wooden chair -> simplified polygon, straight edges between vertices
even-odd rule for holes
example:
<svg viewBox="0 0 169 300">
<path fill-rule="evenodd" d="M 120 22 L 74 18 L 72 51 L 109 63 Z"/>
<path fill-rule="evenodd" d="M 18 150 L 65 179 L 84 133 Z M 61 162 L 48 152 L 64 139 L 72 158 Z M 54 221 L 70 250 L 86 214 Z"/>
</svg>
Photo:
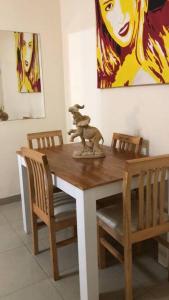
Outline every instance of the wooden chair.
<svg viewBox="0 0 169 300">
<path fill-rule="evenodd" d="M 22 155 L 24 156 L 26 162 L 28 174 L 29 187 L 30 205 L 32 225 L 33 241 L 33 253 L 36 255 L 38 252 L 38 230 L 44 223 L 47 227 L 48 225 L 50 246 L 51 257 L 53 272 L 53 276 L 54 280 L 59 279 L 58 258 L 57 254 L 58 248 L 74 242 L 76 241 L 76 215 L 75 208 L 76 204 L 73 198 L 64 193 L 61 198 L 56 199 L 53 202 L 53 196 L 52 179 L 46 155 L 42 154 L 39 152 L 26 148 L 21 148 Z M 56 242 L 56 232 L 63 229 L 67 228 L 72 226 L 73 230 L 73 236 L 66 240 L 60 242 Z"/>
<path fill-rule="evenodd" d="M 165 155 L 148 158 L 144 158 L 127 161 L 124 173 L 123 182 L 123 200 L 117 204 L 98 210 L 97 214 L 98 226 L 99 263 L 101 267 L 105 267 L 105 253 L 107 249 L 117 260 L 124 264 L 125 282 L 125 300 L 132 300 L 132 248 L 133 244 L 149 239 L 159 237 L 156 239 L 169 249 L 169 243 L 158 236 L 169 231 L 169 215 L 165 210 L 165 202 L 167 195 L 165 187 L 166 180 L 168 184 L 169 176 L 169 155 Z M 117 250 L 108 240 L 106 236 L 111 236 L 118 244 L 122 246 L 122 251 Z M 138 198 L 131 200 L 131 190 L 135 184 L 138 186 Z"/>
<path fill-rule="evenodd" d="M 141 152 L 141 148 L 143 139 L 142 138 L 138 136 L 134 136 L 118 133 L 113 133 L 112 142 L 112 146 L 111 144 L 112 149 L 120 151 L 123 151 L 132 152 L 136 154 L 140 154 Z"/>
<path fill-rule="evenodd" d="M 63 143 L 62 131 L 60 130 L 56 130 L 54 131 L 40 132 L 32 133 L 28 133 L 27 136 L 28 145 L 30 149 L 34 149 L 36 150 L 49 148 L 54 147 L 58 145 L 62 145 Z M 53 184 L 53 192 L 56 193 L 60 192 L 61 190 L 55 186 Z"/>
<path fill-rule="evenodd" d="M 129 152 L 137 154 L 141 154 L 142 143 L 143 141 L 142 137 L 136 136 L 132 136 L 124 134 L 118 133 L 113 133 L 112 140 L 111 148 L 112 150 L 116 150 L 119 152 Z M 120 197 L 121 197 L 121 194 L 117 194 L 119 195 L 116 195 L 102 199 L 101 198 L 98 202 L 97 200 L 97 209 L 108 206 L 110 205 Z"/>
<path fill-rule="evenodd" d="M 62 131 L 60 130 L 54 130 L 56 131 L 39 132 L 35 133 L 31 133 L 27 134 L 27 137 L 29 148 L 34 149 L 42 149 L 54 147 L 57 145 L 62 145 L 63 143 Z"/>
</svg>

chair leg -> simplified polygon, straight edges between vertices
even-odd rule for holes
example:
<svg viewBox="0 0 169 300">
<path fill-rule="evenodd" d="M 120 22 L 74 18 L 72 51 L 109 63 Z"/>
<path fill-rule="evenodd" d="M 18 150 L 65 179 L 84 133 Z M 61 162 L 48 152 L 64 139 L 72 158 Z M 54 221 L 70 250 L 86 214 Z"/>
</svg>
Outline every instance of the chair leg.
<svg viewBox="0 0 169 300">
<path fill-rule="evenodd" d="M 33 212 L 32 214 L 32 227 L 33 243 L 33 254 L 36 255 L 37 255 L 39 251 L 38 242 L 38 228 L 37 221 L 37 217 Z"/>
<path fill-rule="evenodd" d="M 169 280 L 169 249 L 168 251 L 168 282 Z"/>
<path fill-rule="evenodd" d="M 75 226 L 77 225 L 73 226 L 73 236 L 74 238 L 77 237 L 77 226 Z"/>
<path fill-rule="evenodd" d="M 98 261 L 99 269 L 103 269 L 106 268 L 106 248 L 105 250 L 104 246 L 102 246 L 100 242 L 100 238 L 105 236 L 105 232 L 98 224 L 97 226 L 97 231 L 98 247 Z"/>
<path fill-rule="evenodd" d="M 54 229 L 54 226 L 51 224 L 49 227 L 49 237 L 50 247 L 51 259 L 53 274 L 53 278 L 55 281 L 59 279 L 59 274 L 58 263 L 58 259 L 56 241 L 56 233 Z"/>
<path fill-rule="evenodd" d="M 132 245 L 129 245 L 124 247 L 124 264 L 125 282 L 125 300 L 133 300 L 132 282 Z"/>
</svg>

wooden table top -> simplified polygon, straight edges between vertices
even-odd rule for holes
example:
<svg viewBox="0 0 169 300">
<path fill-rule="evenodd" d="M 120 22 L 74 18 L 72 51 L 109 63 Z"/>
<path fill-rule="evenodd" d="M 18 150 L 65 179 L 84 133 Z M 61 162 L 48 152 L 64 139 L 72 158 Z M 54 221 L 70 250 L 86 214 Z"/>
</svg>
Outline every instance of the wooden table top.
<svg viewBox="0 0 169 300">
<path fill-rule="evenodd" d="M 122 180 L 125 163 L 126 160 L 142 157 L 144 157 L 129 153 L 120 153 L 116 151 L 112 151 L 108 146 L 103 146 L 105 153 L 105 158 L 100 158 L 92 159 L 94 158 L 86 159 L 78 159 L 72 158 L 73 151 L 79 149 L 80 145 L 78 144 L 64 144 L 55 148 L 42 150 L 44 151 L 40 151 L 46 154 L 48 159 L 50 168 L 53 173 L 57 176 L 68 182 L 73 185 L 83 190 L 88 189 Z"/>
</svg>

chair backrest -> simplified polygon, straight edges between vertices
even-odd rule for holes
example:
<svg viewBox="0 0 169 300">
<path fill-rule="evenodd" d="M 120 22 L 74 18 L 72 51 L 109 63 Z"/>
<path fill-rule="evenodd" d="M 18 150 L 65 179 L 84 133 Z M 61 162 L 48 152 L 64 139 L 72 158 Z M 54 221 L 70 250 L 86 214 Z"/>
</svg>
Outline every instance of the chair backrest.
<svg viewBox="0 0 169 300">
<path fill-rule="evenodd" d="M 124 217 L 123 222 L 125 231 L 131 232 L 131 219 L 133 211 L 132 212 L 131 190 L 133 186 L 138 186 L 138 198 L 132 201 L 137 201 L 137 216 L 135 216 L 136 224 L 135 223 L 136 229 L 133 235 L 133 239 L 136 241 L 142 240 L 158 235 L 161 233 L 166 232 L 167 227 L 169 231 L 169 221 L 168 214 L 166 214 L 165 206 L 166 196 L 167 198 L 166 184 L 168 184 L 169 174 L 169 155 L 163 155 L 159 156 L 131 160 L 126 162 L 126 166 L 124 174 L 123 187 L 123 207 Z"/>
<path fill-rule="evenodd" d="M 53 189 L 51 173 L 49 168 L 48 161 L 46 155 L 31 149 L 23 147 L 22 149 L 21 147 L 21 152 L 26 161 L 28 176 L 29 186 L 29 190 L 30 202 L 32 210 L 45 222 L 48 222 L 49 218 L 54 215 L 53 200 Z"/>
<path fill-rule="evenodd" d="M 63 142 L 62 131 L 60 130 L 55 130 L 57 131 L 39 132 L 35 133 L 31 133 L 27 134 L 27 137 L 29 148 L 34 149 L 41 149 L 55 147 L 56 145 L 60 145 L 64 143 Z"/>
<path fill-rule="evenodd" d="M 136 154 L 140 154 L 141 152 L 142 140 L 143 140 L 142 138 L 138 136 L 134 136 L 118 133 L 113 133 L 112 142 L 112 146 L 111 144 L 112 149 L 117 149 L 118 151 L 122 151 L 131 152 Z"/>
</svg>

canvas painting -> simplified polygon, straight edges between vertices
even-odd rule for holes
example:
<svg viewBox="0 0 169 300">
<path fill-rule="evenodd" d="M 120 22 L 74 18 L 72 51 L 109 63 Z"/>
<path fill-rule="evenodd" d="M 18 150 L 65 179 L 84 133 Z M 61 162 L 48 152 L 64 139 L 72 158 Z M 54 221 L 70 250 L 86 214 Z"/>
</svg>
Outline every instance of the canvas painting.
<svg viewBox="0 0 169 300">
<path fill-rule="evenodd" d="M 95 0 L 96 8 L 97 40 L 97 66 L 98 88 L 105 88 L 140 85 L 153 84 L 162 84 L 169 83 L 169 0 Z"/>
<path fill-rule="evenodd" d="M 16 64 L 18 83 L 18 91 L 22 93 L 34 93 L 41 92 L 40 68 L 39 57 L 39 53 L 38 34 L 34 33 L 15 32 L 14 35 L 15 35 L 16 55 Z"/>
</svg>

